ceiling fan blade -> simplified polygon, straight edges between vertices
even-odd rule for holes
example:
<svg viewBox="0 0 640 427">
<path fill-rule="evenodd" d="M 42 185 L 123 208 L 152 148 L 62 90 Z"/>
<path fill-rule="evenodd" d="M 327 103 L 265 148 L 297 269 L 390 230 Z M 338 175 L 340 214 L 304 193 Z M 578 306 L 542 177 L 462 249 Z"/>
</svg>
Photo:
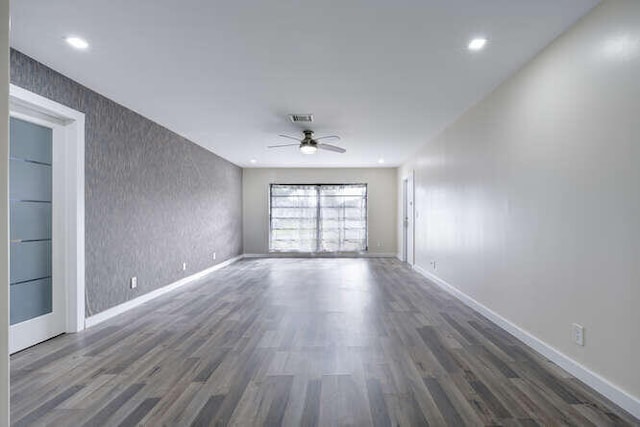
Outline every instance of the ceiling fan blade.
<svg viewBox="0 0 640 427">
<path fill-rule="evenodd" d="M 340 153 L 344 153 L 347 151 L 343 148 L 327 144 L 317 144 L 317 147 L 320 149 L 337 152 Z"/>
<path fill-rule="evenodd" d="M 340 139 L 342 138 L 336 135 L 330 135 L 328 136 L 324 136 L 316 138 L 314 138 L 317 142 L 317 140 L 328 139 L 334 139 L 338 141 L 342 140 Z"/>
<path fill-rule="evenodd" d="M 299 143 L 295 143 L 297 144 L 287 144 L 275 145 L 267 146 L 267 148 L 277 148 L 284 147 L 295 146 L 299 146 Z"/>
<path fill-rule="evenodd" d="M 283 138 L 286 138 L 294 140 L 298 142 L 302 141 L 301 140 L 300 138 L 287 135 L 281 134 L 279 136 Z"/>
</svg>

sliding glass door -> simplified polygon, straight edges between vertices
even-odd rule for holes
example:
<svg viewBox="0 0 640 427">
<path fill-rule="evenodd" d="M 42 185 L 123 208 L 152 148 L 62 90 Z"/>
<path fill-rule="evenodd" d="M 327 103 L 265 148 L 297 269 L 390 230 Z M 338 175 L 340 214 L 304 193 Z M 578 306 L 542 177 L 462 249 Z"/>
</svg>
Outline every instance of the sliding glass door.
<svg viewBox="0 0 640 427">
<path fill-rule="evenodd" d="M 359 252 L 367 250 L 367 184 L 288 185 L 282 184 L 272 184 L 270 191 L 270 251 L 275 252 Z"/>
<path fill-rule="evenodd" d="M 367 250 L 367 185 L 323 185 L 318 187 L 319 193 L 320 219 L 318 223 L 319 233 L 319 252 L 358 252 Z"/>
<path fill-rule="evenodd" d="M 309 185 L 271 185 L 271 199 L 270 220 L 271 224 L 270 243 L 270 250 L 282 252 L 294 251 L 301 252 L 316 252 L 318 245 L 318 233 L 317 223 L 319 214 L 318 209 L 318 197 L 317 186 Z"/>
</svg>

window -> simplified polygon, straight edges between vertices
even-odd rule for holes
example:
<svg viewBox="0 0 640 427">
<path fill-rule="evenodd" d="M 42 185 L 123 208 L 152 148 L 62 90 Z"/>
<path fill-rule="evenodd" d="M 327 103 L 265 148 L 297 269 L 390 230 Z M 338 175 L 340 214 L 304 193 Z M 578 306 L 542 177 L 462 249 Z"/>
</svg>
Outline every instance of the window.
<svg viewBox="0 0 640 427">
<path fill-rule="evenodd" d="M 279 252 L 357 252 L 367 250 L 367 184 L 298 185 L 290 185 L 272 184 L 270 194 L 270 251 Z"/>
</svg>

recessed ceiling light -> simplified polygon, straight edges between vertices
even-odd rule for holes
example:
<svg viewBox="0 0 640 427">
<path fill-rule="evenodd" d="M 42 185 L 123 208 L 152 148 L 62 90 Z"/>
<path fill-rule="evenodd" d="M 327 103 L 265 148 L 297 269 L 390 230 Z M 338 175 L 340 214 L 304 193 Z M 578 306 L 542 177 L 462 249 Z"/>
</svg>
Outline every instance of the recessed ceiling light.
<svg viewBox="0 0 640 427">
<path fill-rule="evenodd" d="M 385 162 L 386 161 L 382 158 L 381 157 L 378 161 L 379 164 L 384 164 Z"/>
<path fill-rule="evenodd" d="M 468 47 L 469 50 L 476 51 L 482 50 L 485 47 L 487 43 L 487 39 L 485 38 L 475 38 L 469 42 Z"/>
<path fill-rule="evenodd" d="M 257 163 L 257 160 L 255 159 L 252 159 L 251 158 L 250 163 L 254 164 Z"/>
<path fill-rule="evenodd" d="M 74 48 L 83 50 L 88 48 L 89 46 L 88 42 L 85 40 L 81 38 L 74 36 L 70 36 L 65 39 L 68 44 Z"/>
</svg>

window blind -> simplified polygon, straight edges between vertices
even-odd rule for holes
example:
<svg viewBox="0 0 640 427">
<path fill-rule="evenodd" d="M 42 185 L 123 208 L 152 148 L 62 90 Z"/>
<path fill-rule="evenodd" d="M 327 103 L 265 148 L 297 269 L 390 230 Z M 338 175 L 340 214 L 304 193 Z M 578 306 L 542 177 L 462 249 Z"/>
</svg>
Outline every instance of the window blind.
<svg viewBox="0 0 640 427">
<path fill-rule="evenodd" d="M 270 195 L 270 251 L 281 252 L 352 252 L 365 251 L 367 247 L 367 184 L 294 185 L 272 184 Z"/>
</svg>

